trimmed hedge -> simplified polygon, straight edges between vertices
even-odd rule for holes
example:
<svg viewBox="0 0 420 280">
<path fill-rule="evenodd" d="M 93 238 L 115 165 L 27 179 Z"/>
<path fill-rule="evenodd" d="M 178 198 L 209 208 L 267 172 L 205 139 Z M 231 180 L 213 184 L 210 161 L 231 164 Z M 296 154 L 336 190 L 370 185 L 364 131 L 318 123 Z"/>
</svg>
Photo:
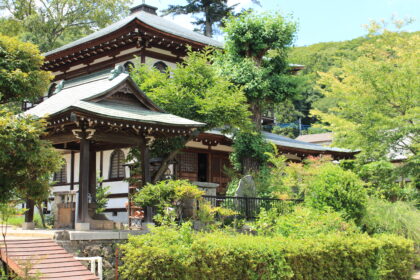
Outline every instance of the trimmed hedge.
<svg viewBox="0 0 420 280">
<path fill-rule="evenodd" d="M 124 254 L 121 275 L 124 279 L 200 279 L 213 280 L 276 279 L 280 280 L 287 279 L 347 280 L 352 279 L 356 280 L 379 279 L 393 280 L 410 279 L 412 271 L 414 251 L 412 242 L 401 237 L 390 235 L 381 235 L 374 238 L 364 234 L 347 235 L 331 234 L 302 239 L 295 239 L 279 237 L 268 237 L 221 233 L 192 233 L 184 229 L 158 228 L 151 234 L 130 237 L 129 242 L 122 246 Z"/>
</svg>

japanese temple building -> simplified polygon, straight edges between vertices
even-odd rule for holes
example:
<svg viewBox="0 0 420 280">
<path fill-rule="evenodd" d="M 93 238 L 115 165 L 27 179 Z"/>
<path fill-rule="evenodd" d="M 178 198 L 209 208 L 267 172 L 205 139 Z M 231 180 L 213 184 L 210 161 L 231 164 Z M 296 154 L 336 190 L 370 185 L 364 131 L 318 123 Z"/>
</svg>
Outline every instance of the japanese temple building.
<svg viewBox="0 0 420 280">
<path fill-rule="evenodd" d="M 176 63 L 182 62 L 187 52 L 187 46 L 191 46 L 193 50 L 199 50 L 207 46 L 223 48 L 223 44 L 210 38 L 177 25 L 170 21 L 157 15 L 157 9 L 144 3 L 131 9 L 131 15 L 107 27 L 78 40 L 46 53 L 43 69 L 52 72 L 55 77 L 47 94 L 36 104 L 24 103 L 25 113 L 47 118 L 48 128 L 46 137 L 63 153 L 64 164 L 62 170 L 55 174 L 53 192 L 78 190 L 77 224 L 80 229 L 88 229 L 93 220 L 89 215 L 89 199 L 95 195 L 97 173 L 104 178 L 103 184 L 110 186 L 109 202 L 105 214 L 111 220 L 126 223 L 128 218 L 126 206 L 129 190 L 128 183 L 124 179 L 130 176 L 130 170 L 125 161 L 129 148 L 136 146 L 142 150 L 142 176 L 145 182 L 150 182 L 152 163 L 151 165 L 148 150 L 149 145 L 154 139 L 179 135 L 189 135 L 205 124 L 165 113 L 158 107 L 137 87 L 128 74 L 129 67 L 137 63 L 142 63 L 164 71 L 167 66 L 176 67 Z M 208 184 L 217 187 L 217 194 L 224 194 L 229 178 L 224 172 L 224 167 L 229 165 L 229 155 L 232 151 L 232 137 L 217 131 L 209 131 L 196 136 L 177 157 L 175 163 L 170 166 L 167 174 L 174 178 L 184 178 L 200 184 Z M 269 133 L 263 133 L 267 140 L 277 145 L 279 151 L 292 161 L 299 161 L 310 155 L 330 154 L 334 159 L 352 158 L 356 152 L 343 149 L 325 147 L 292 139 Z M 293 70 L 298 71 L 300 66 Z"/>
</svg>

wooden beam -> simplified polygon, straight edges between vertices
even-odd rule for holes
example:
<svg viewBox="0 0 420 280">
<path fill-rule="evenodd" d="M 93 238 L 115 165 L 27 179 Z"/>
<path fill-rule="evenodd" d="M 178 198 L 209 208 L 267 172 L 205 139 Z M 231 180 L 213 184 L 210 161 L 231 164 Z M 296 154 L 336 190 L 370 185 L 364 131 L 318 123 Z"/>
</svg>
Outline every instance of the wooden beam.
<svg viewBox="0 0 420 280">
<path fill-rule="evenodd" d="M 139 145 L 141 140 L 140 140 L 138 136 L 134 136 L 117 134 L 104 133 L 104 132 L 97 131 L 93 136 L 92 139 L 93 140 L 101 142 L 113 143 L 131 145 L 131 146 L 135 146 Z"/>
</svg>

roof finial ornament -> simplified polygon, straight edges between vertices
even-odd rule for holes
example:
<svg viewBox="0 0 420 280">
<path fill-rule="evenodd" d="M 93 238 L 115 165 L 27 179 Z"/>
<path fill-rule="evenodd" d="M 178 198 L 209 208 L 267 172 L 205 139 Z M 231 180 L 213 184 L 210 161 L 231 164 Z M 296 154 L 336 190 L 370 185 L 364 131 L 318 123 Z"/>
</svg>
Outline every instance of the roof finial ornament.
<svg viewBox="0 0 420 280">
<path fill-rule="evenodd" d="M 120 74 L 124 72 L 124 67 L 121 65 L 116 65 L 114 69 L 112 70 L 111 71 L 110 76 L 109 74 L 108 80 L 110 80 L 110 81 L 117 77 Z"/>
</svg>

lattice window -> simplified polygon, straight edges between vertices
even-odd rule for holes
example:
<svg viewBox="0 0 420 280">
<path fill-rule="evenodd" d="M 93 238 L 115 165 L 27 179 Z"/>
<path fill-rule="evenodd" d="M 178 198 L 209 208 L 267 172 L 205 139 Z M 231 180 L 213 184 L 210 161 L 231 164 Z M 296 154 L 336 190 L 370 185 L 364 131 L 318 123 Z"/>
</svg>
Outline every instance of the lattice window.
<svg viewBox="0 0 420 280">
<path fill-rule="evenodd" d="M 197 172 L 198 166 L 198 162 L 197 153 L 187 152 L 185 152 L 180 154 L 180 163 L 179 161 L 180 168 L 180 172 L 186 172 L 193 173 Z"/>
<path fill-rule="evenodd" d="M 59 171 L 54 173 L 53 180 L 56 183 L 67 183 L 67 164 L 65 160 L 63 158 L 63 164 L 60 170 Z"/>
<path fill-rule="evenodd" d="M 114 150 L 111 155 L 110 160 L 110 173 L 109 177 L 110 179 L 121 178 L 125 178 L 125 168 L 123 165 L 125 161 L 125 157 L 123 152 L 120 150 Z"/>
</svg>

